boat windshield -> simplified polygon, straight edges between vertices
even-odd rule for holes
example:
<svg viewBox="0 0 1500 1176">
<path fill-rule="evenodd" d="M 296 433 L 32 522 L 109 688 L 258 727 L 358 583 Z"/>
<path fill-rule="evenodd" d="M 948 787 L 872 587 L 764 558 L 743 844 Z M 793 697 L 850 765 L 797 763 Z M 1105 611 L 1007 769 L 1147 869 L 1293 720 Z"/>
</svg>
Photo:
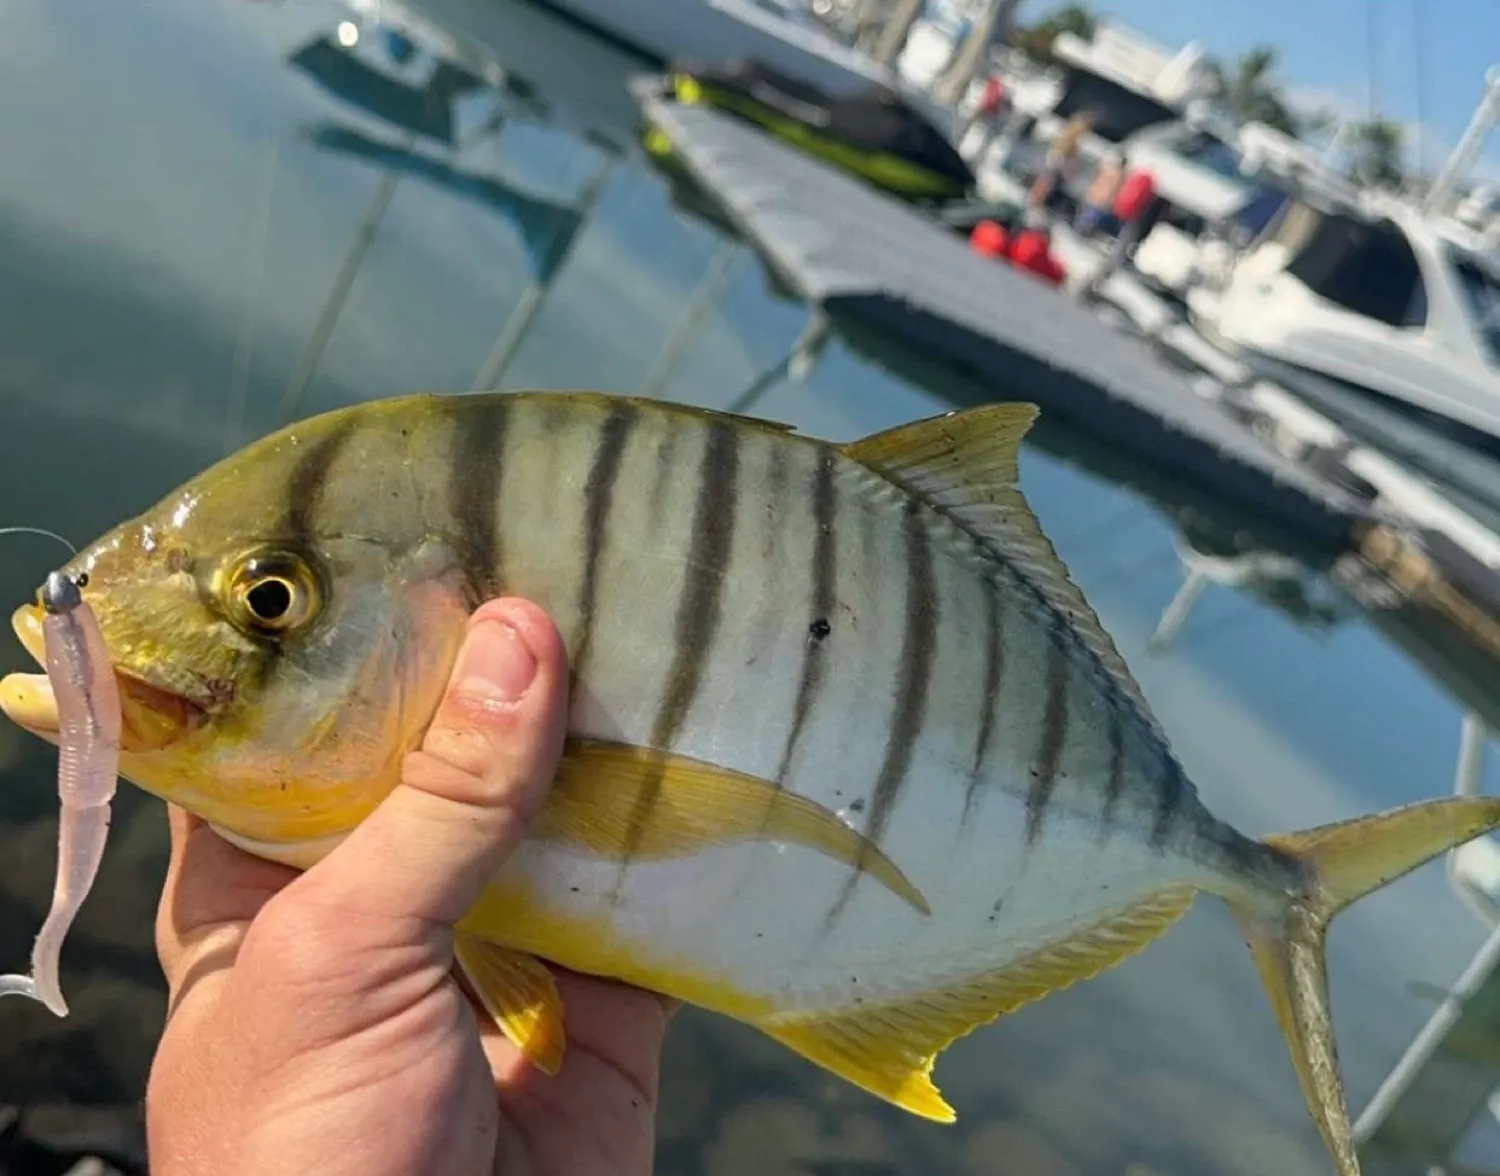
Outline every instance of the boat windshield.
<svg viewBox="0 0 1500 1176">
<path fill-rule="evenodd" d="M 1279 214 L 1294 198 L 1275 183 L 1263 181 L 1250 185 L 1250 195 L 1233 216 L 1240 237 L 1247 243 L 1260 237 L 1276 219 Z"/>
<path fill-rule="evenodd" d="M 1237 151 L 1217 136 L 1204 132 L 1196 132 L 1174 148 L 1175 153 L 1199 166 L 1209 169 L 1223 178 L 1242 183 L 1244 178 L 1241 172 L 1241 160 Z"/>
<path fill-rule="evenodd" d="M 1476 331 L 1488 353 L 1487 360 L 1493 366 L 1500 367 L 1500 282 L 1494 274 L 1472 260 L 1455 256 L 1454 266 L 1468 311 Z"/>
<path fill-rule="evenodd" d="M 1274 235 L 1291 254 L 1285 269 L 1316 295 L 1344 309 L 1392 327 L 1418 329 L 1425 326 L 1429 312 L 1428 296 L 1419 261 L 1406 235 L 1389 221 L 1372 223 L 1343 213 L 1324 213 L 1300 202 L 1282 220 Z"/>
</svg>

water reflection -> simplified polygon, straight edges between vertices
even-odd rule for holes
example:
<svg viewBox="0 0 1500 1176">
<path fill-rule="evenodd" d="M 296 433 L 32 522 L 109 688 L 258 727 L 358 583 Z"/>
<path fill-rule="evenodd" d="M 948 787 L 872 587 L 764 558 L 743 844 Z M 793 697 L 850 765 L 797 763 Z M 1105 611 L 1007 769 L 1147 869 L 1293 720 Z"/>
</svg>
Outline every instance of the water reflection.
<svg viewBox="0 0 1500 1176">
<path fill-rule="evenodd" d="M 14 226 L 0 283 L 0 478 L 7 517 L 86 538 L 151 501 L 228 449 L 294 416 L 379 394 L 488 385 L 610 388 L 750 411 L 837 439 L 1022 389 L 986 388 L 806 309 L 786 293 L 703 198 L 642 149 L 626 82 L 635 59 L 511 0 L 435 0 L 427 6 L 186 4 L 153 0 L 124 11 L 83 0 L 14 0 L 0 17 L 3 104 L 0 119 L 0 209 Z M 1174 480 L 1044 418 L 1023 455 L 1024 485 L 1043 522 L 1132 666 L 1212 807 L 1249 831 L 1294 828 L 1449 789 L 1463 711 L 1500 726 L 1495 661 L 1448 623 L 1411 607 L 1375 608 L 1345 568 Z M 730 1173 L 1323 1174 L 1327 1168 L 1249 960 L 1229 918 L 1206 902 L 1146 955 L 955 1045 L 936 1072 L 961 1122 L 938 1128 L 886 1108 L 739 1025 L 688 1012 L 674 1030 L 667 1063 L 660 1172 Z M 99 889 L 82 916 L 64 964 L 75 1016 L 59 1023 L 15 1002 L 0 1003 L 0 1101 L 129 1104 L 138 1097 L 163 1008 L 149 937 L 165 839 L 159 806 L 127 789 Z M 1335 1010 L 1353 1106 L 1364 1104 L 1484 935 L 1434 864 L 1358 907 L 1337 925 L 1330 948 Z M 45 908 L 52 863 L 54 756 L 8 727 L 0 728 L 1 954 L 21 960 Z M 1208 585 L 1171 639 L 1153 653 L 1150 638 L 1184 582 L 1183 551 L 1261 564 L 1248 582 Z M 0 551 L 0 597 L 20 599 L 57 557 L 42 539 L 11 538 Z M 7 640 L 0 664 L 18 667 L 24 656 Z"/>
</svg>

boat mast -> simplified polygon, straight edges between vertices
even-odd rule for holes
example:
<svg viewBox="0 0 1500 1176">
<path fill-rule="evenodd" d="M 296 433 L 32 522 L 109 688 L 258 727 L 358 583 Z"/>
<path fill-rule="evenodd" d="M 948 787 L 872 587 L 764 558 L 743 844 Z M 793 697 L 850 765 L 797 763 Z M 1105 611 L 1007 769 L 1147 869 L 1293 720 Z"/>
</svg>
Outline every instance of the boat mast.
<svg viewBox="0 0 1500 1176">
<path fill-rule="evenodd" d="M 921 16 L 925 6 L 925 0 L 897 0 L 886 20 L 870 56 L 877 62 L 887 66 L 893 65 L 905 44 L 911 30 Z"/>
<path fill-rule="evenodd" d="M 1490 129 L 1500 120 L 1500 66 L 1494 66 L 1486 73 L 1484 94 L 1475 110 L 1468 127 L 1430 188 L 1424 203 L 1424 211 L 1431 215 L 1441 215 L 1447 212 L 1453 201 L 1460 179 L 1472 166 Z"/>
</svg>

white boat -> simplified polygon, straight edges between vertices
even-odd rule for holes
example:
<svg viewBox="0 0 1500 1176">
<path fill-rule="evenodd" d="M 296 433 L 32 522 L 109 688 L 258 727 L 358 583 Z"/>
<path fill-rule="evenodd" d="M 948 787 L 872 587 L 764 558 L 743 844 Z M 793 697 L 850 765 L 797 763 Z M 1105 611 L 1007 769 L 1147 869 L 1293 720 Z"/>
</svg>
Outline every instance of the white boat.
<svg viewBox="0 0 1500 1176">
<path fill-rule="evenodd" d="M 1182 295 L 1206 265 L 1220 260 L 1223 251 L 1214 252 L 1215 245 L 1228 247 L 1237 216 L 1260 203 L 1266 190 L 1252 182 L 1232 130 L 1227 132 L 1192 117 L 1147 127 L 1123 142 L 1119 149 L 1127 171 L 1145 170 L 1152 176 L 1155 197 L 1145 217 L 1143 236 L 1132 257 L 1133 268 L 1158 294 Z M 1278 192 L 1273 198 L 1278 205 L 1282 198 Z"/>
<path fill-rule="evenodd" d="M 1149 221 L 1179 225 L 1193 239 L 1207 224 L 1230 215 L 1252 195 L 1241 174 L 1232 128 L 1220 128 L 1202 101 L 1211 81 L 1201 49 L 1192 43 L 1175 50 L 1160 45 L 1123 26 L 1102 22 L 1088 41 L 1067 33 L 1057 37 L 1052 48 L 1059 65 L 1010 80 L 1016 128 L 1001 135 L 991 159 L 981 162 L 981 173 L 999 166 L 1025 184 L 1041 171 L 1049 143 L 1069 118 L 1086 111 L 1094 116 L 1093 128 L 1079 141 L 1080 173 L 1069 186 L 1071 195 L 1080 195 L 1091 170 L 1107 153 L 1120 152 L 1129 167 L 1150 169 L 1158 198 Z"/>
<path fill-rule="evenodd" d="M 1052 51 L 1060 64 L 1013 80 L 1012 95 L 1021 126 L 998 137 L 995 148 L 977 166 L 982 191 L 1001 199 L 1005 182 L 1027 184 L 1041 169 L 1049 142 L 1069 117 L 1086 111 L 1095 115 L 1093 130 L 1080 141 L 1081 168 L 1069 186 L 1069 195 L 1080 196 L 1089 183 L 1092 167 L 1107 153 L 1119 153 L 1128 169 L 1149 171 L 1156 195 L 1144 217 L 1142 240 L 1133 252 L 1134 269 L 1157 293 L 1180 299 L 1205 266 L 1223 268 L 1288 199 L 1307 188 L 1355 196 L 1307 146 L 1263 124 L 1242 125 L 1216 112 L 1210 101 L 1214 81 L 1201 47 L 1191 42 L 1178 48 L 1162 45 L 1123 25 L 1103 21 L 1088 41 L 1066 33 L 1056 38 Z"/>
<path fill-rule="evenodd" d="M 1391 204 L 1380 214 L 1366 216 L 1352 209 L 1322 210 L 1300 200 L 1288 206 L 1255 246 L 1238 261 L 1216 301 L 1212 328 L 1237 350 L 1267 355 L 1370 391 L 1372 395 L 1441 415 L 1500 439 L 1500 274 L 1490 261 L 1469 249 L 1439 223 L 1416 210 Z"/>
<path fill-rule="evenodd" d="M 1052 51 L 1059 64 L 1015 80 L 1012 96 L 1015 111 L 1030 123 L 1026 136 L 1032 149 L 1015 160 L 1024 167 L 1032 154 L 1045 153 L 1045 146 L 1068 119 L 1086 110 L 1095 116 L 1093 130 L 1079 143 L 1084 159 L 1094 160 L 1144 129 L 1183 118 L 1194 100 L 1206 93 L 1210 80 L 1200 48 L 1191 43 L 1174 52 L 1119 24 L 1100 23 L 1089 41 L 1065 32 L 1055 39 Z"/>
<path fill-rule="evenodd" d="M 1222 288 L 1194 290 L 1187 299 L 1193 324 L 1209 339 L 1257 366 L 1353 433 L 1419 468 L 1440 485 L 1493 511 L 1500 508 L 1500 266 L 1473 247 L 1473 233 L 1397 201 L 1372 198 L 1363 207 L 1292 201 L 1234 266 Z"/>
<path fill-rule="evenodd" d="M 1500 230 L 1500 185 L 1483 184 L 1473 188 L 1459 201 L 1454 210 L 1454 218 L 1478 232 L 1491 235 Z"/>
<path fill-rule="evenodd" d="M 834 38 L 805 8 L 791 0 L 541 0 L 547 5 L 658 61 L 669 62 L 684 58 L 717 65 L 736 57 L 752 58 L 828 93 L 840 96 L 878 83 L 897 91 L 947 134 L 952 132 L 952 113 L 906 83 L 897 72 Z"/>
<path fill-rule="evenodd" d="M 926 90 L 934 84 L 953 59 L 960 42 L 962 30 L 960 26 L 923 18 L 914 23 L 896 60 L 896 69 L 901 78 L 910 85 Z"/>
<path fill-rule="evenodd" d="M 1225 278 L 1238 253 L 1252 243 L 1291 199 L 1309 194 L 1323 200 L 1358 202 L 1360 191 L 1331 169 L 1318 153 L 1286 134 L 1259 122 L 1236 126 L 1190 109 L 1183 120 L 1146 128 L 1121 145 L 1129 169 L 1146 168 L 1154 178 L 1159 202 L 1150 212 L 1148 230 L 1133 258 L 1136 271 L 1160 294 L 1181 300 L 1195 283 Z"/>
</svg>

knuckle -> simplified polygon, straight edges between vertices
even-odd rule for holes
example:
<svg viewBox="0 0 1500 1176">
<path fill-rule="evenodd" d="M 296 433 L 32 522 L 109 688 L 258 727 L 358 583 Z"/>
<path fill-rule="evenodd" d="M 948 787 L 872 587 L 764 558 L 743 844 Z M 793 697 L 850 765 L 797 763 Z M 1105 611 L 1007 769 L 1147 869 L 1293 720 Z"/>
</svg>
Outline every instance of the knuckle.
<svg viewBox="0 0 1500 1176">
<path fill-rule="evenodd" d="M 423 790 L 447 792 L 453 785 L 468 790 L 479 787 L 503 759 L 502 741 L 493 732 L 467 727 L 444 726 L 431 731 L 421 750 L 407 760 L 407 783 L 419 784 L 409 775 L 414 771 L 425 781 L 430 780 L 432 785 Z"/>
<path fill-rule="evenodd" d="M 403 783 L 414 791 L 442 801 L 470 808 L 484 808 L 492 803 L 495 790 L 491 782 L 492 775 L 483 770 L 472 770 L 428 753 L 418 752 L 407 758 L 403 773 Z"/>
</svg>

